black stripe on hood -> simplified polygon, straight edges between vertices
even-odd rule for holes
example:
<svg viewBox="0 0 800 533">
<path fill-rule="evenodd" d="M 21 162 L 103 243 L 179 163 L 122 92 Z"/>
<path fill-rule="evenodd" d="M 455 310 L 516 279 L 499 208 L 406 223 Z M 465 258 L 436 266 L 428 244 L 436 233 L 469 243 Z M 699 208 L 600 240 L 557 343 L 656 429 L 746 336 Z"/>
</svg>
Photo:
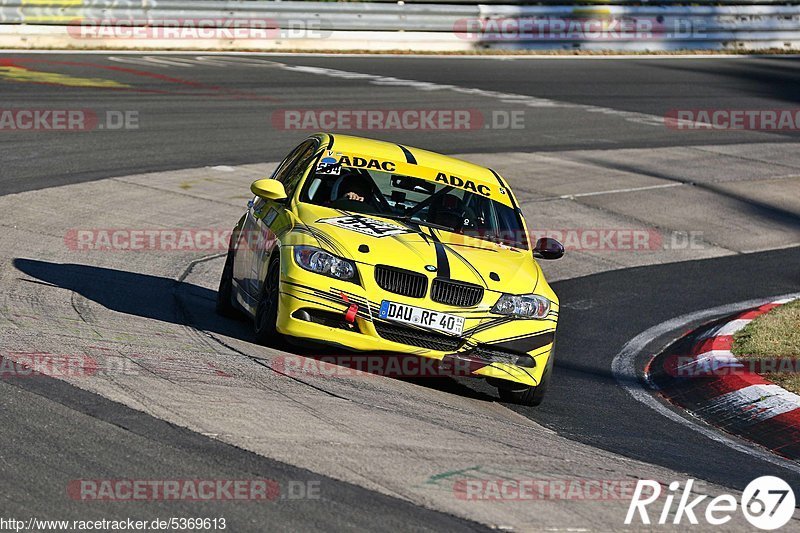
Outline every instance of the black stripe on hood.
<svg viewBox="0 0 800 533">
<path fill-rule="evenodd" d="M 444 245 L 447 251 L 454 255 L 466 266 L 470 269 L 473 273 L 481 282 L 485 287 L 489 287 L 488 286 L 485 279 L 481 273 L 474 267 L 474 265 L 461 254 L 451 246 L 447 245 Z"/>
<path fill-rule="evenodd" d="M 398 147 L 403 151 L 407 163 L 415 165 L 417 164 L 417 162 L 415 158 L 411 152 L 405 147 L 402 145 L 400 145 L 398 143 Z"/>
<path fill-rule="evenodd" d="M 433 228 L 431 228 L 430 232 L 433 242 L 435 250 L 437 263 L 437 277 L 446 278 L 450 278 L 450 266 L 446 251 L 446 247 L 440 241 Z"/>
</svg>

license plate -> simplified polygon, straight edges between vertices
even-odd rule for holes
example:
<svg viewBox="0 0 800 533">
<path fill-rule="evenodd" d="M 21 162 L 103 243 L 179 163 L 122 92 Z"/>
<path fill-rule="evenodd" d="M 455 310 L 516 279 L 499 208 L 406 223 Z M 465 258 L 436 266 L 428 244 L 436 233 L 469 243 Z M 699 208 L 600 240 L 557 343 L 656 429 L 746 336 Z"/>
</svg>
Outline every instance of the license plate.
<svg viewBox="0 0 800 533">
<path fill-rule="evenodd" d="M 381 304 L 379 315 L 380 318 L 403 323 L 415 325 L 456 335 L 460 335 L 463 329 L 464 323 L 464 318 L 454 315 L 416 307 L 390 301 L 384 300 Z"/>
</svg>

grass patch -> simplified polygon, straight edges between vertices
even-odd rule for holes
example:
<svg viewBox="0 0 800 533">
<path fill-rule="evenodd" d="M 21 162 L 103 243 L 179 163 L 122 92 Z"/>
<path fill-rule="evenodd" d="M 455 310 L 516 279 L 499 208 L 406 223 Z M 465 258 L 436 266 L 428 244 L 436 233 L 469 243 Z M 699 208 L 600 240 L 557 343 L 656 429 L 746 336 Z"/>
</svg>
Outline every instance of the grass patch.
<svg viewBox="0 0 800 533">
<path fill-rule="evenodd" d="M 755 319 L 734 335 L 733 354 L 741 359 L 758 359 L 775 357 L 800 358 L 800 298 L 775 308 Z M 767 379 L 795 393 L 800 394 L 800 373 L 794 372 L 764 374 Z"/>
</svg>

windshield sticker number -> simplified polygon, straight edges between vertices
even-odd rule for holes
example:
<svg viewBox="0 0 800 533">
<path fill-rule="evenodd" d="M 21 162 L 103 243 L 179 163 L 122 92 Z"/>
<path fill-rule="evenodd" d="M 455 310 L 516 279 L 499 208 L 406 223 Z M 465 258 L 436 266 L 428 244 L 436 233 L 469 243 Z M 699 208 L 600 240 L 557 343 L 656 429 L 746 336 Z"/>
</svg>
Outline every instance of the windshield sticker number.
<svg viewBox="0 0 800 533">
<path fill-rule="evenodd" d="M 331 157 L 323 157 L 318 164 L 316 170 L 316 175 L 332 175 L 336 176 L 340 175 L 341 171 L 341 166 L 335 158 Z"/>
<path fill-rule="evenodd" d="M 341 217 L 322 219 L 318 221 L 374 237 L 382 237 L 406 233 L 410 233 L 411 231 L 398 225 L 378 220 L 362 215 L 351 215 Z"/>
</svg>

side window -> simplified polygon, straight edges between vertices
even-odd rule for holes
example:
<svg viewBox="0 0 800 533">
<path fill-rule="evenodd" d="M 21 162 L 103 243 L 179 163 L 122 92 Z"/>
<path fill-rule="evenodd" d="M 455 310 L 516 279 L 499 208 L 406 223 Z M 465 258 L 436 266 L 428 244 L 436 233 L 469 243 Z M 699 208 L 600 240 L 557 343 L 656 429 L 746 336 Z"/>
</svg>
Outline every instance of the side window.
<svg viewBox="0 0 800 533">
<path fill-rule="evenodd" d="M 308 150 L 313 150 L 316 145 L 316 141 L 312 139 L 299 145 L 286 157 L 277 169 L 272 177 L 282 183 L 286 186 L 287 179 L 291 174 L 299 160 Z"/>
<path fill-rule="evenodd" d="M 297 158 L 282 180 L 288 197 L 291 197 L 299 184 L 307 168 L 315 158 L 318 144 L 314 141 L 309 141 L 302 146 L 302 149 Z"/>
<path fill-rule="evenodd" d="M 271 179 L 275 179 L 281 182 L 287 190 L 287 194 L 291 196 L 286 183 L 287 178 L 291 172 L 298 160 L 307 150 L 309 146 L 316 145 L 315 140 L 308 140 L 295 148 L 290 152 L 278 166 L 271 177 Z M 253 203 L 253 208 L 254 212 L 259 213 L 267 201 L 254 196 Z"/>
</svg>

